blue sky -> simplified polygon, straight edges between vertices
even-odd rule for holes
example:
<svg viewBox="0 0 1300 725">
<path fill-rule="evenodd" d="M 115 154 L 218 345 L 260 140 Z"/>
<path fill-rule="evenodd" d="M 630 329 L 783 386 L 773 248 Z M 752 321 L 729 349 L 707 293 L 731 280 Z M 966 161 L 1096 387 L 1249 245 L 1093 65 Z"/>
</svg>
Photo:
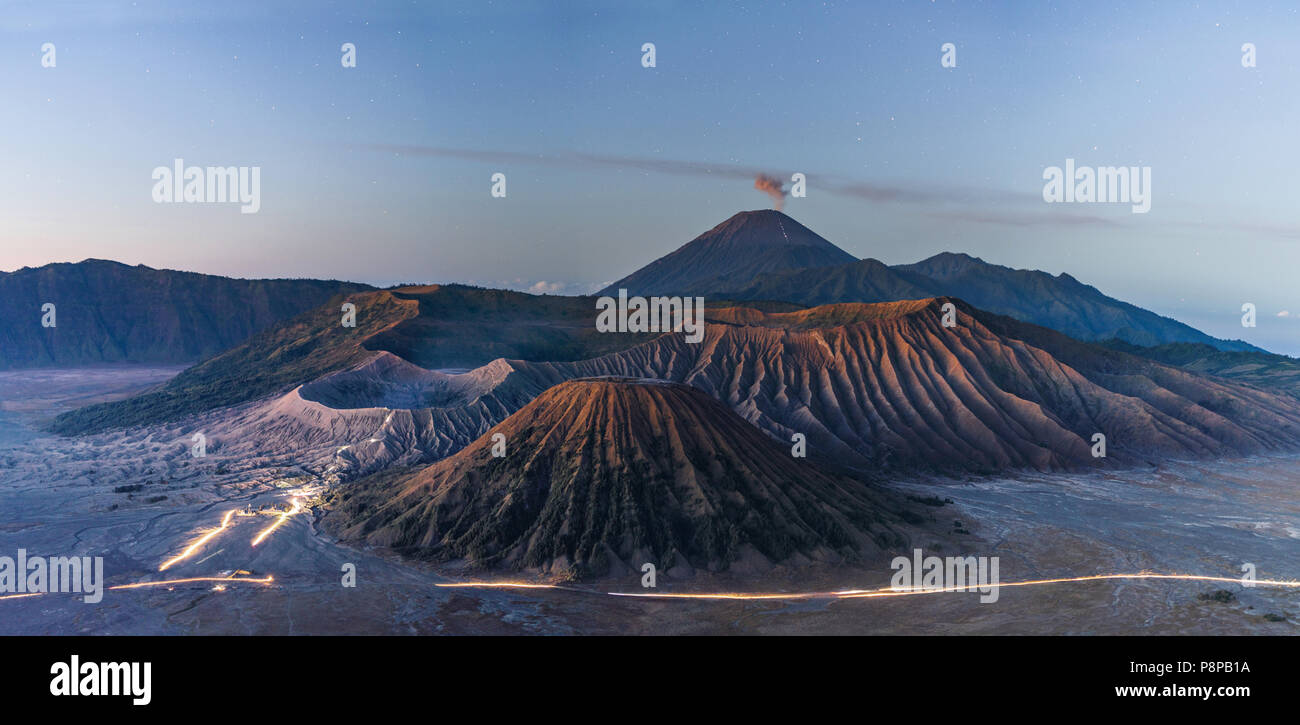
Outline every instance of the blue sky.
<svg viewBox="0 0 1300 725">
<path fill-rule="evenodd" d="M 229 275 L 337 277 L 384 284 L 402 281 L 469 281 L 526 288 L 541 281 L 571 292 L 613 280 L 680 245 L 739 210 L 768 206 L 748 175 L 807 173 L 808 197 L 788 200 L 785 211 L 855 255 L 904 264 L 944 251 L 964 251 L 1003 265 L 1069 273 L 1107 293 L 1218 334 L 1300 355 L 1300 224 L 1293 199 L 1300 119 L 1300 20 L 1295 3 L 1019 2 L 736 3 L 524 2 L 312 3 L 0 2 L 0 146 L 0 270 L 94 257 Z M 153 204 L 151 171 L 180 157 L 189 164 L 262 167 L 262 211 L 243 216 L 234 205 Z M 1126 205 L 1046 204 L 1041 199 L 1043 169 L 1070 158 L 1082 165 L 1152 167 L 1152 211 L 1135 216 Z M 491 199 L 489 176 L 507 173 L 508 198 Z M 1240 327 L 1240 306 L 1258 304 L 1259 327 Z M 940 67 L 940 45 L 957 46 L 957 68 Z M 1257 68 L 1241 67 L 1242 43 L 1257 45 Z M 56 44 L 57 67 L 41 68 L 41 44 Z M 641 44 L 655 42 L 657 67 L 641 67 Z M 357 68 L 342 68 L 340 45 L 357 46 Z"/>
</svg>

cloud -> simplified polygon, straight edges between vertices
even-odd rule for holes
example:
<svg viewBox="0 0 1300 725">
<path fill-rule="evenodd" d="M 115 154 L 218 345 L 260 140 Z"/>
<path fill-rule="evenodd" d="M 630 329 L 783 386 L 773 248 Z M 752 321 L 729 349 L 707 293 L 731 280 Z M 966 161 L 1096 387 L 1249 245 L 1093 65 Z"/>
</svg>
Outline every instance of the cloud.
<svg viewBox="0 0 1300 725">
<path fill-rule="evenodd" d="M 1179 221 L 1175 223 L 1181 226 L 1192 227 L 1202 230 L 1209 229 L 1276 238 L 1300 240 L 1300 226 L 1268 224 L 1232 221 L 1222 222 L 1188 221 Z"/>
<path fill-rule="evenodd" d="M 901 204 L 927 208 L 921 213 L 932 218 L 968 223 L 1024 227 L 1065 227 L 1094 226 L 1110 228 L 1134 228 L 1146 221 L 1107 213 L 1088 213 L 1074 204 L 1069 212 L 1062 209 L 1044 210 L 1041 193 L 948 184 L 873 182 L 799 169 L 808 176 L 809 188 L 874 204 Z M 752 180 L 762 177 L 776 181 L 781 177 L 769 175 L 770 169 L 733 163 L 723 163 L 562 151 L 546 154 L 442 147 L 425 145 L 363 144 L 354 148 L 404 155 L 459 159 L 497 164 L 531 164 L 572 168 L 602 168 L 631 169 L 645 172 L 718 179 Z M 1234 222 L 1213 222 L 1166 219 L 1164 223 L 1171 227 L 1183 227 L 1300 240 L 1300 226 Z"/>
<path fill-rule="evenodd" d="M 580 282 L 536 281 L 526 287 L 520 287 L 521 291 L 539 295 L 543 294 L 573 296 L 583 296 L 592 294 L 598 290 L 608 286 L 609 282 L 600 283 Z"/>
<path fill-rule="evenodd" d="M 597 283 L 585 282 L 534 280 L 528 280 L 517 278 L 512 280 L 465 280 L 466 284 L 495 289 L 504 289 L 539 295 L 587 296 L 609 285 L 610 282 Z"/>
<path fill-rule="evenodd" d="M 566 283 L 558 282 L 538 281 L 529 286 L 526 291 L 532 294 L 558 294 L 569 285 Z"/>
<path fill-rule="evenodd" d="M 1024 227 L 1045 226 L 1083 226 L 1094 225 L 1112 227 L 1123 226 L 1122 222 L 1095 215 L 1075 213 L 1063 213 L 1055 211 L 1037 214 L 975 210 L 929 213 L 929 217 L 955 221 Z"/>
<path fill-rule="evenodd" d="M 767 169 L 739 164 L 681 160 L 562 151 L 547 154 L 473 149 L 462 149 L 423 145 L 363 144 L 355 148 L 403 155 L 458 159 L 498 164 L 513 163 L 555 166 L 567 168 L 608 168 L 631 169 L 654 173 L 722 179 L 752 180 L 762 177 L 781 183 Z M 877 203 L 931 204 L 955 203 L 1020 203 L 1041 201 L 1040 195 L 946 185 L 895 185 L 848 179 L 801 170 L 808 176 L 810 187 L 839 195 Z"/>
</svg>

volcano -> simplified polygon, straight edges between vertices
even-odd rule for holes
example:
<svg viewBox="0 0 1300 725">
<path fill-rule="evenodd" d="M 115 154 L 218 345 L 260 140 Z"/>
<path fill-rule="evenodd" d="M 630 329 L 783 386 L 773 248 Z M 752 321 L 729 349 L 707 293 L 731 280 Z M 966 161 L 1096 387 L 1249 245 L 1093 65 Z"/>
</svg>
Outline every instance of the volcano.
<svg viewBox="0 0 1300 725">
<path fill-rule="evenodd" d="M 739 212 L 673 252 L 658 259 L 606 288 L 599 294 L 615 294 L 621 288 L 635 295 L 699 295 L 738 289 L 748 285 L 757 275 L 840 265 L 856 261 L 855 257 L 828 241 L 782 212 L 771 210 Z"/>
<path fill-rule="evenodd" d="M 906 545 L 905 520 L 920 521 L 896 496 L 840 472 L 792 455 L 791 449 L 771 439 L 715 399 L 692 387 L 661 381 L 599 378 L 568 381 L 550 388 L 458 454 L 421 469 L 389 470 L 343 488 L 326 523 L 343 537 L 429 559 L 577 577 L 635 570 L 647 561 L 666 571 L 761 566 L 792 559 L 840 561 Z M 493 456 L 496 442 L 504 442 L 504 456 Z"/>
</svg>

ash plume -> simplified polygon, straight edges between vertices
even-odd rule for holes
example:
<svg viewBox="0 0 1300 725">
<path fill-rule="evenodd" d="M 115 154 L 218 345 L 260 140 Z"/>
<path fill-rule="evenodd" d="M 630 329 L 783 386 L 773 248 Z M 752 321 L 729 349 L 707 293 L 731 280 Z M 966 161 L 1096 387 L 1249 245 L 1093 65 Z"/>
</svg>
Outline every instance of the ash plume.
<svg viewBox="0 0 1300 725">
<path fill-rule="evenodd" d="M 782 211 L 785 194 L 782 181 L 774 177 L 763 174 L 759 174 L 755 177 L 754 188 L 766 193 L 772 197 L 775 210 Z"/>
</svg>

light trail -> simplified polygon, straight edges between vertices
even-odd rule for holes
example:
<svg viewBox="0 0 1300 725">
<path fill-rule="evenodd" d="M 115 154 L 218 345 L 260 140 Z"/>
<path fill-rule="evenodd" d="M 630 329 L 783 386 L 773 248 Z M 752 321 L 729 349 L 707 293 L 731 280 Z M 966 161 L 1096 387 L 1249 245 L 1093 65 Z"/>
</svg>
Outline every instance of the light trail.
<svg viewBox="0 0 1300 725">
<path fill-rule="evenodd" d="M 982 589 L 977 584 L 963 587 L 905 588 L 884 587 L 878 589 L 799 593 L 679 593 L 627 592 L 607 592 L 610 596 L 661 599 L 738 600 L 789 600 L 878 598 L 943 593 L 977 592 Z M 1148 572 L 1131 574 L 1111 574 L 1006 582 L 999 582 L 996 587 L 1021 587 L 1092 581 L 1119 580 L 1174 580 L 1245 584 L 1241 578 L 1203 575 L 1177 574 L 1163 574 Z M 1254 586 L 1284 588 L 1300 588 L 1300 581 L 1262 579 L 1251 582 Z"/>
<path fill-rule="evenodd" d="M 281 512 L 276 522 L 261 531 L 252 541 L 251 545 L 254 547 L 258 546 L 261 542 L 277 529 L 291 516 L 297 513 L 303 508 L 297 496 L 292 497 L 293 507 L 289 511 Z"/>
<path fill-rule="evenodd" d="M 979 592 L 981 587 L 973 584 L 964 587 L 920 588 L 904 588 L 884 587 L 876 589 L 858 589 L 806 592 L 762 593 L 730 592 L 710 593 L 612 592 L 608 592 L 551 584 L 506 581 L 502 582 L 459 582 L 434 584 L 440 588 L 550 589 L 597 595 L 602 594 L 615 597 L 672 600 L 687 600 L 798 601 L 818 599 L 840 600 L 889 597 L 944 593 Z M 998 582 L 997 587 L 1021 587 L 1108 580 L 1167 580 L 1212 582 L 1245 585 L 1241 578 L 1220 576 L 1141 572 L 1128 574 L 1110 574 L 1005 582 Z M 1254 586 L 1263 587 L 1300 589 L 1300 581 L 1260 579 L 1251 582 Z"/>
<path fill-rule="evenodd" d="M 588 593 L 594 593 L 587 590 L 559 585 L 536 583 L 514 582 L 457 582 L 453 583 L 436 583 L 435 587 L 446 588 L 487 588 L 518 589 L 548 589 L 574 591 Z"/>
<path fill-rule="evenodd" d="M 246 571 L 241 569 L 227 576 L 194 577 L 155 581 L 149 581 L 109 586 L 104 589 L 111 591 L 173 586 L 196 583 L 218 583 L 213 589 L 224 592 L 228 583 L 244 583 L 269 585 L 274 581 L 273 576 L 253 577 Z M 224 514 L 219 526 L 201 536 L 188 545 L 182 552 L 160 565 L 159 571 L 164 571 L 179 562 L 191 557 L 215 536 L 229 527 L 232 517 L 237 514 L 247 515 L 237 510 L 230 510 Z M 293 505 L 291 509 L 280 513 L 276 521 L 257 535 L 252 542 L 255 547 L 278 528 L 290 517 L 304 509 L 298 495 L 292 497 Z M 20 594 L 0 595 L 0 601 L 40 596 L 48 592 L 33 592 Z M 200 561 L 206 561 L 216 554 L 212 554 Z"/>
<path fill-rule="evenodd" d="M 231 510 L 226 513 L 223 518 L 219 527 L 209 532 L 196 540 L 180 554 L 165 562 L 160 566 L 159 571 L 163 571 L 175 564 L 191 556 L 208 541 L 227 527 L 236 510 Z"/>
<path fill-rule="evenodd" d="M 124 590 L 197 583 L 218 582 L 223 589 L 225 584 L 230 583 L 271 584 L 274 580 L 270 574 L 260 578 L 231 575 L 220 577 L 197 577 L 169 580 L 140 582 L 106 587 L 106 590 Z M 7 595 L 0 595 L 0 601 L 40 596 L 49 592 L 30 593 Z"/>
<path fill-rule="evenodd" d="M 768 593 L 648 593 L 626 592 L 606 592 L 608 596 L 635 598 L 662 599 L 728 600 L 780 600 L 793 601 L 815 599 L 837 599 L 846 597 L 849 592 Z"/>
<path fill-rule="evenodd" d="M 1162 574 L 1150 572 L 1141 572 L 1134 574 L 1116 574 L 1094 575 L 1000 583 L 998 587 L 1020 587 L 1093 581 L 1120 580 L 1172 580 L 1226 583 L 1246 585 L 1240 577 L 1226 577 L 1206 575 L 1174 574 Z M 977 587 L 958 588 L 954 587 L 932 589 L 886 589 L 865 591 L 845 594 L 842 598 L 863 598 L 968 591 L 978 591 Z M 1300 588 L 1300 581 L 1262 579 L 1249 582 L 1254 586 L 1282 588 Z"/>
<path fill-rule="evenodd" d="M 170 580 L 141 582 L 108 587 L 109 590 L 122 590 L 205 582 L 270 584 L 274 581 L 271 574 L 261 578 L 239 577 L 232 575 L 224 577 L 198 577 Z"/>
<path fill-rule="evenodd" d="M 211 559 L 221 553 L 225 551 L 224 547 L 223 549 L 219 549 L 206 557 L 195 562 L 196 566 L 205 562 Z"/>
</svg>

